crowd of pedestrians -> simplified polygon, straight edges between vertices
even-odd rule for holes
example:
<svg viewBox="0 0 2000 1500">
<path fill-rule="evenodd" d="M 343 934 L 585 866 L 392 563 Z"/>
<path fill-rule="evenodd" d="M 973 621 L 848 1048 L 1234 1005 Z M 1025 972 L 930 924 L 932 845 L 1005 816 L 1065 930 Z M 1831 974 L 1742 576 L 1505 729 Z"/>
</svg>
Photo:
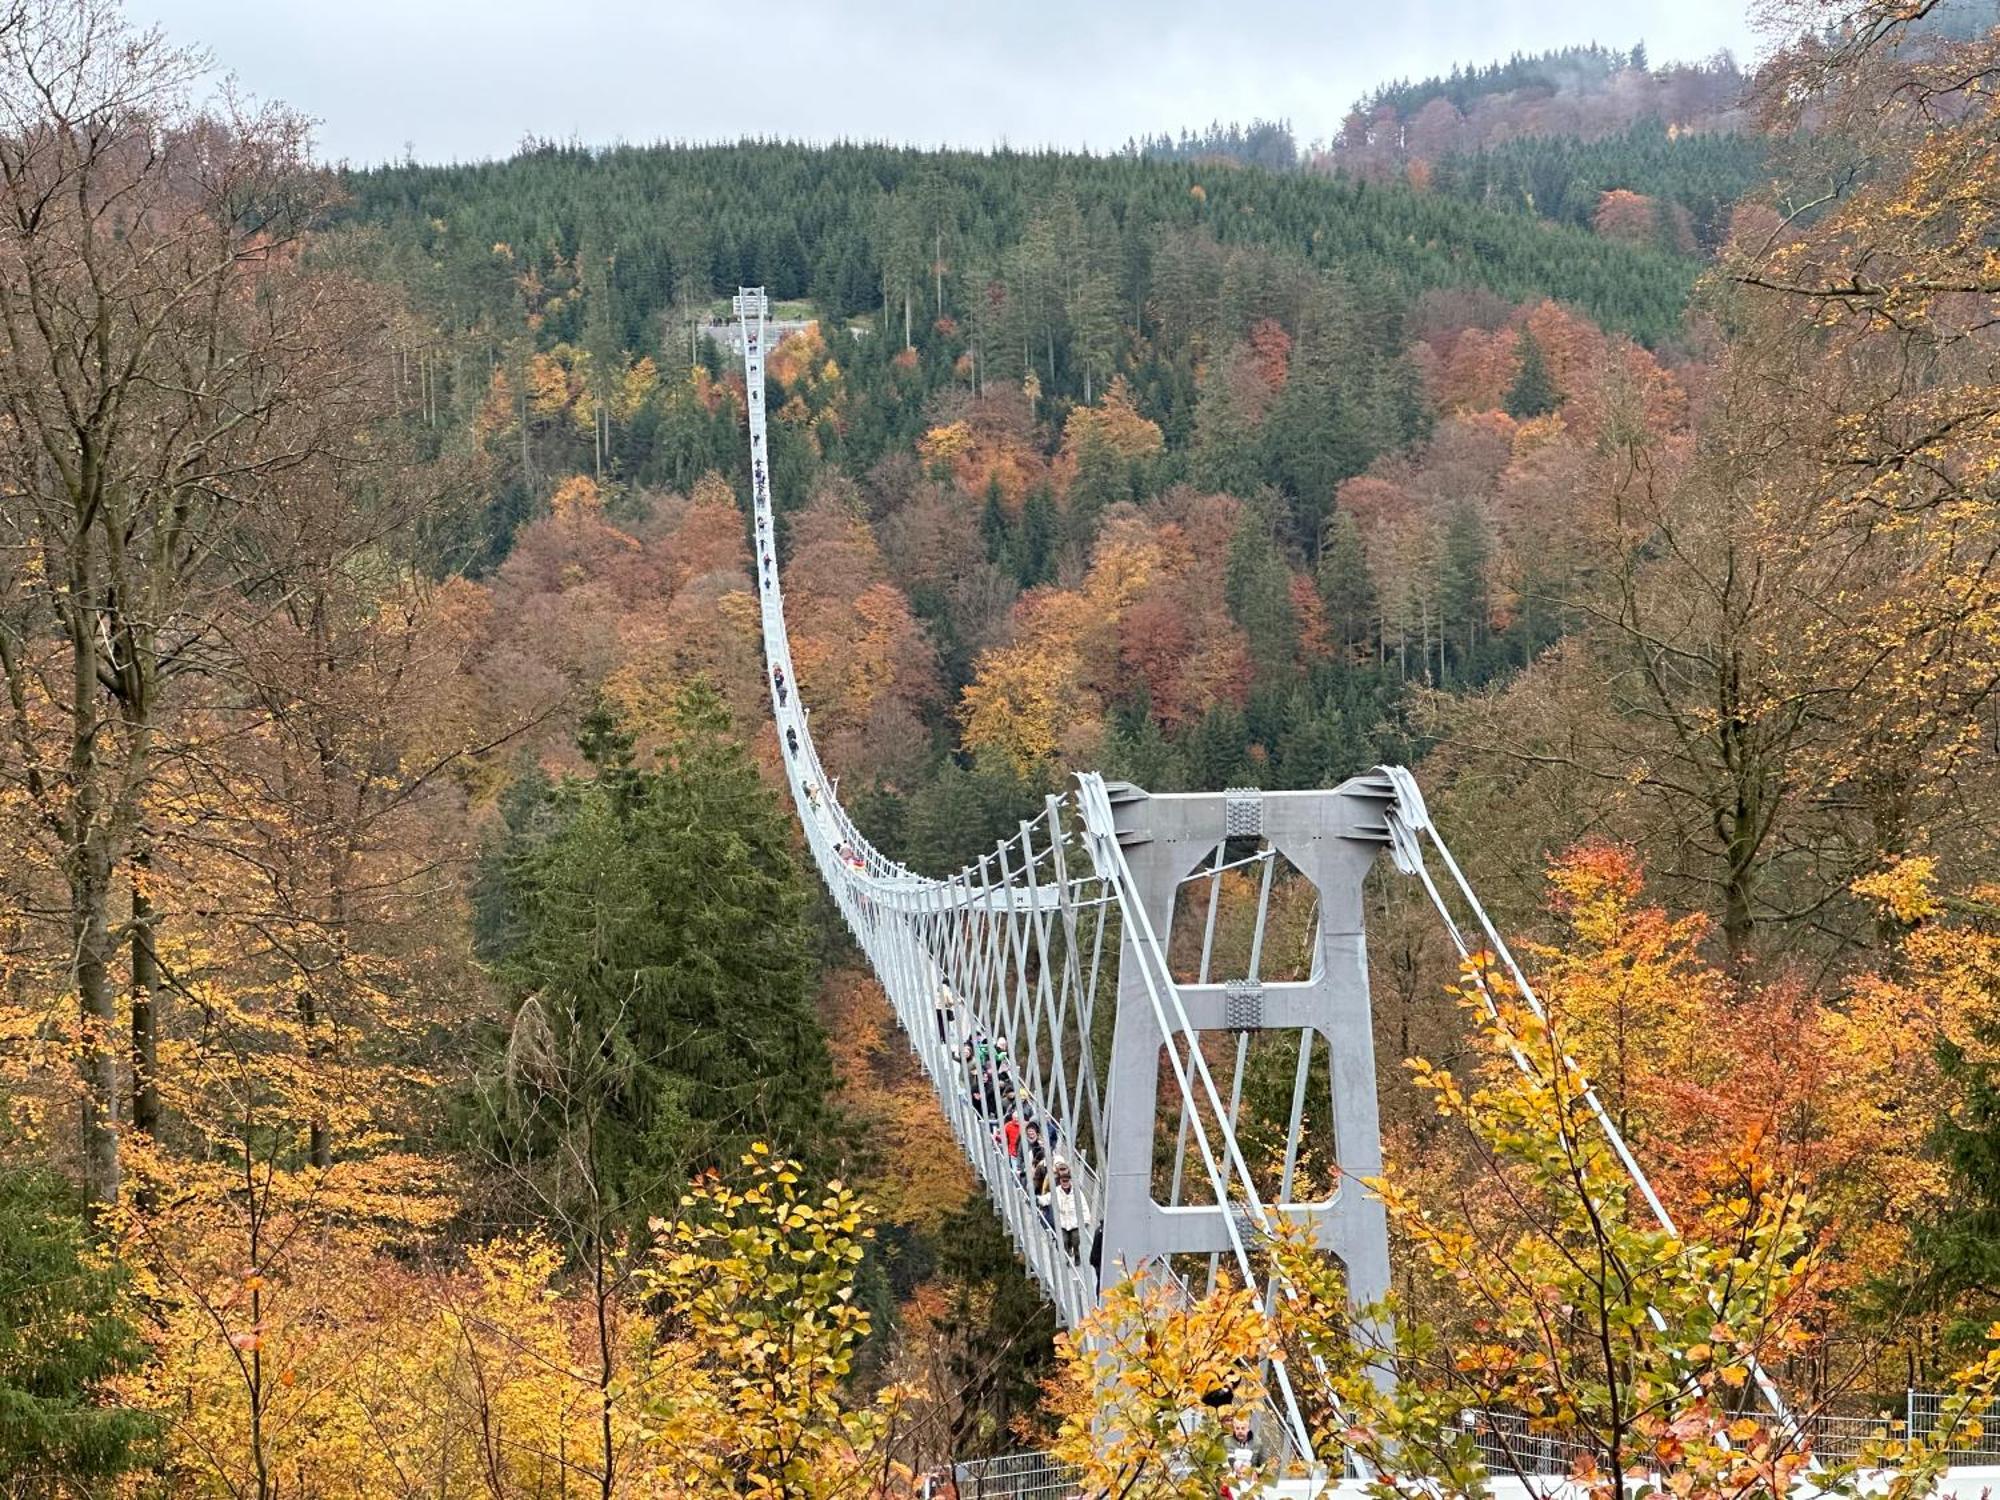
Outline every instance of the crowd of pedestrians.
<svg viewBox="0 0 2000 1500">
<path fill-rule="evenodd" d="M 1088 1236 L 1091 1269 L 1101 1269 L 1101 1231 L 1094 1209 L 1063 1149 L 1062 1123 L 1040 1106 L 1020 1081 L 1005 1036 L 990 1035 L 975 1019 L 967 1017 L 948 984 L 939 977 L 934 989 L 934 1011 L 939 1040 L 960 1067 L 975 1111 L 1014 1172 L 1033 1197 L 1045 1222 L 1072 1261 L 1080 1258 Z"/>
</svg>

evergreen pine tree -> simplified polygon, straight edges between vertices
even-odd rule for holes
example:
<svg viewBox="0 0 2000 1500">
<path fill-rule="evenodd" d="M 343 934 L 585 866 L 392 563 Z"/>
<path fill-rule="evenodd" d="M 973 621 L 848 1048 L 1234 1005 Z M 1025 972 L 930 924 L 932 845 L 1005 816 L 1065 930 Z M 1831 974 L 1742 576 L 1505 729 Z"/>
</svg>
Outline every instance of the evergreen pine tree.
<svg viewBox="0 0 2000 1500">
<path fill-rule="evenodd" d="M 46 1169 L 0 1170 L 0 1471 L 8 1495 L 89 1494 L 145 1464 L 159 1425 L 153 1415 L 106 1399 L 105 1382 L 144 1364 L 149 1354 L 127 1307 L 127 1278 L 122 1268 L 93 1250 L 75 1193 L 61 1177 Z"/>
<path fill-rule="evenodd" d="M 1232 540 L 1225 572 L 1225 596 L 1235 619 L 1247 634 L 1257 683 L 1268 686 L 1288 681 L 1295 672 L 1298 649 L 1298 624 L 1290 596 L 1291 572 L 1272 539 L 1267 517 L 1260 506 L 1246 504 Z"/>
<path fill-rule="evenodd" d="M 1052 581 L 1061 538 L 1061 523 L 1053 496 L 1046 487 L 1037 487 L 1025 500 L 1021 517 L 1019 554 L 1016 563 L 1016 576 L 1024 589 Z"/>
<path fill-rule="evenodd" d="M 1274 759 L 1276 785 L 1289 790 L 1332 786 L 1367 767 L 1372 748 L 1345 711 L 1346 694 L 1317 692 L 1302 685 L 1287 700 L 1284 726 L 1278 738 Z"/>
<path fill-rule="evenodd" d="M 784 814 L 728 728 L 726 711 L 712 689 L 699 682 L 682 693 L 652 766 L 636 764 L 633 737 L 600 708 L 586 717 L 578 742 L 593 771 L 555 786 L 536 834 L 516 841 L 502 875 L 511 921 L 497 972 L 522 999 L 490 1100 L 496 1151 L 507 1165 L 534 1178 L 544 1199 L 561 1200 L 587 1178 L 593 1222 L 640 1219 L 676 1196 L 691 1171 L 730 1160 L 753 1138 L 812 1161 L 825 1157 L 831 1067 L 813 1007 L 815 967 L 807 888 L 792 856 Z"/>
<path fill-rule="evenodd" d="M 1015 527 L 1006 512 L 1002 494 L 996 480 L 989 483 L 984 499 L 980 525 L 988 560 L 1011 573 L 1017 569 Z"/>
<path fill-rule="evenodd" d="M 1378 612 L 1377 595 L 1358 524 L 1348 511 L 1337 511 L 1327 526 L 1320 554 L 1317 580 L 1332 638 L 1350 659 L 1366 659 L 1374 655 Z"/>
<path fill-rule="evenodd" d="M 1262 778 L 1254 774 L 1249 754 L 1248 728 L 1242 711 L 1226 704 L 1215 705 L 1187 734 L 1184 744 L 1187 783 L 1191 790 L 1211 791 L 1237 785 L 1262 785 Z"/>
<path fill-rule="evenodd" d="M 1339 482 L 1363 472 L 1378 450 L 1365 431 L 1362 408 L 1344 395 L 1339 381 L 1316 364 L 1303 362 L 1279 396 L 1263 431 L 1267 472 L 1289 499 L 1295 538 L 1307 544 L 1323 522 Z"/>
<path fill-rule="evenodd" d="M 1118 706 L 1097 759 L 1106 777 L 1127 780 L 1150 791 L 1167 792 L 1187 790 L 1185 762 L 1179 751 L 1169 740 L 1151 713 L 1150 696 L 1142 684 L 1130 700 Z"/>
<path fill-rule="evenodd" d="M 1457 662 L 1459 682 L 1477 681 L 1478 657 L 1488 629 L 1490 604 L 1487 572 L 1490 550 L 1484 519 L 1470 503 L 1460 503 L 1447 520 L 1440 563 L 1439 610 L 1448 658 Z"/>
<path fill-rule="evenodd" d="M 1093 432 L 1077 449 L 1077 473 L 1068 495 L 1068 530 L 1081 551 L 1095 533 L 1097 517 L 1110 505 L 1132 497 L 1131 468 L 1109 443 Z"/>
<path fill-rule="evenodd" d="M 1540 344 L 1525 327 L 1520 332 L 1517 348 L 1520 363 L 1516 377 L 1505 398 L 1505 410 L 1518 421 L 1548 415 L 1561 403 Z"/>
<path fill-rule="evenodd" d="M 1193 479 L 1203 490 L 1244 496 L 1256 488 L 1262 477 L 1261 439 L 1251 412 L 1246 410 L 1220 360 L 1202 378 L 1194 410 L 1194 432 L 1191 456 Z"/>
<path fill-rule="evenodd" d="M 1938 1119 L 1932 1147 L 1951 1172 L 1952 1186 L 1948 1207 L 1913 1232 L 1914 1285 L 1893 1295 L 1897 1317 L 1920 1311 L 1951 1314 L 1949 1334 L 1955 1342 L 1977 1343 L 2000 1312 L 2000 1064 L 1972 1055 L 1965 1046 L 1947 1039 L 1937 1047 L 1943 1078 L 1960 1091 L 1960 1105 Z M 1974 1041 L 1983 1050 L 2000 1042 L 2000 1021 L 1989 1017 L 1974 1024 Z"/>
<path fill-rule="evenodd" d="M 981 759 L 969 770 L 950 760 L 942 762 L 936 775 L 909 797 L 905 817 L 905 858 L 916 868 L 942 877 L 989 853 L 998 841 L 1018 831 L 1019 823 L 1040 813 L 1050 786 L 1044 776 L 1019 772 L 1004 755 Z"/>
</svg>

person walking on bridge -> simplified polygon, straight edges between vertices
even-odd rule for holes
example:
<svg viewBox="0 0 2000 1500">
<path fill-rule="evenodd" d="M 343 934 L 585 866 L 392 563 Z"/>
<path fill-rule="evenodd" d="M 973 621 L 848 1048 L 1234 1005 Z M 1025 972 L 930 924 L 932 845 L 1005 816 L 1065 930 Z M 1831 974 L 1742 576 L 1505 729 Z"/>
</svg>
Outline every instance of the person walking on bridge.
<svg viewBox="0 0 2000 1500">
<path fill-rule="evenodd" d="M 1050 1210 L 1051 1218 L 1067 1254 L 1073 1258 L 1079 1253 L 1082 1228 L 1091 1222 L 1091 1208 L 1084 1194 L 1074 1184 L 1069 1163 L 1066 1158 L 1058 1156 L 1053 1159 L 1053 1181 L 1048 1192 L 1041 1196 L 1041 1203 Z"/>
</svg>

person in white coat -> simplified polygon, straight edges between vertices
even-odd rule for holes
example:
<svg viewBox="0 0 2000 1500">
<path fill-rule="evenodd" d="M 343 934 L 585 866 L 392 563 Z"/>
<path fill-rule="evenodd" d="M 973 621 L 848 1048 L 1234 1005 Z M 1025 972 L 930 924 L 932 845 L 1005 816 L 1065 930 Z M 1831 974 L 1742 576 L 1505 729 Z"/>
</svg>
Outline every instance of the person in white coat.
<svg viewBox="0 0 2000 1500">
<path fill-rule="evenodd" d="M 1082 1191 L 1074 1184 L 1069 1164 L 1065 1158 L 1056 1155 L 1052 1162 L 1052 1176 L 1047 1189 L 1039 1198 L 1040 1204 L 1049 1211 L 1050 1220 L 1060 1237 L 1066 1252 L 1073 1258 L 1079 1253 L 1082 1231 L 1091 1221 L 1091 1208 Z"/>
</svg>

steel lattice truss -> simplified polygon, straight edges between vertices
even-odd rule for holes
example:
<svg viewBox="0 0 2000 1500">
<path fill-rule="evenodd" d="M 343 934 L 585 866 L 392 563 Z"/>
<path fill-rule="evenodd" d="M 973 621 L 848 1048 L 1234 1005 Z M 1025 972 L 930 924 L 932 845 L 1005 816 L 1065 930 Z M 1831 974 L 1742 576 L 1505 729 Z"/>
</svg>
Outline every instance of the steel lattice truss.
<svg viewBox="0 0 2000 1500">
<path fill-rule="evenodd" d="M 1382 851 L 1424 886 L 1462 956 L 1493 955 L 1536 1009 L 1536 997 L 1433 827 L 1409 772 L 1386 766 L 1330 790 L 1153 795 L 1089 772 L 992 851 L 949 878 L 926 878 L 878 851 L 853 823 L 816 751 L 790 652 L 778 569 L 765 414 L 766 295 L 747 287 L 734 299 L 745 366 L 759 590 L 768 682 L 790 787 L 814 863 L 890 1000 L 954 1130 L 1032 1275 L 1068 1325 L 1090 1312 L 1102 1289 L 1128 1273 L 1167 1274 L 1197 1296 L 1225 1269 L 1240 1283 L 1286 1295 L 1252 1251 L 1281 1218 L 1304 1223 L 1342 1263 L 1357 1308 L 1389 1290 L 1384 1210 L 1358 1183 L 1381 1170 L 1361 884 Z M 1310 1442 L 1283 1364 L 1272 1367 L 1275 1401 L 1295 1452 L 1310 1459 Z M 1663 1223 L 1666 1213 L 1599 1106 L 1600 1122 Z M 1244 1114 L 1257 1082 L 1289 1112 Z M 1062 1204 L 1051 1190 L 1055 1164 L 1067 1166 L 1075 1194 Z"/>
</svg>

